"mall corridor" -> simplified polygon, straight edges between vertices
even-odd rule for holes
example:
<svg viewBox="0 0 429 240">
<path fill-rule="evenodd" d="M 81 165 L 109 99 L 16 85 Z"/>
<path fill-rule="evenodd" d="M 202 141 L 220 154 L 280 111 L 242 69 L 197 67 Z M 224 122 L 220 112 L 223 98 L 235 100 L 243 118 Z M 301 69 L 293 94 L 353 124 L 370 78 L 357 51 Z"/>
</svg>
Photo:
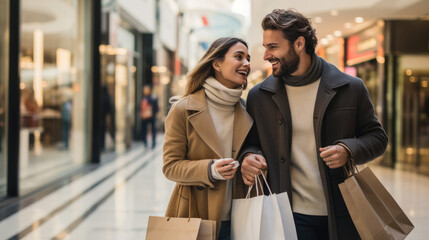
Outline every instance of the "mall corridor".
<svg viewBox="0 0 429 240">
<path fill-rule="evenodd" d="M 162 173 L 162 137 L 157 147 L 151 150 L 144 150 L 143 147 L 139 147 L 101 166 L 95 170 L 74 180 L 65 186 L 18 211 L 0 222 L 0 239 L 77 239 L 106 240 L 111 239 L 122 240 L 145 239 L 147 222 L 150 215 L 160 216 L 164 214 L 174 183 L 166 179 Z M 429 196 L 429 177 L 410 172 L 390 169 L 374 165 L 372 169 L 414 223 L 415 228 L 406 239 L 413 240 L 427 240 L 427 222 L 429 222 L 429 206 L 426 201 Z"/>
</svg>

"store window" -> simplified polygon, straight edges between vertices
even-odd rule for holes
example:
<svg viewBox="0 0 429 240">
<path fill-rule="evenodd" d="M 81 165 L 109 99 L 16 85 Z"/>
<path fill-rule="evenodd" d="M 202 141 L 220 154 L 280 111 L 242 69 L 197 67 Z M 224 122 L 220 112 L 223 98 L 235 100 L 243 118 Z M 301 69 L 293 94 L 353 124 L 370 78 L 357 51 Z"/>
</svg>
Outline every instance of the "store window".
<svg viewBox="0 0 429 240">
<path fill-rule="evenodd" d="M 88 37 L 90 24 L 89 11 L 85 0 L 41 0 L 37 1 L 29 0 L 21 0 L 21 41 L 20 62 L 21 88 L 20 110 L 21 118 L 19 155 L 20 167 L 20 190 L 24 192 L 43 185 L 69 173 L 87 162 L 86 155 L 88 143 L 88 85 L 89 81 L 88 74 L 89 60 L 87 56 L 89 49 Z"/>
<path fill-rule="evenodd" d="M 8 74 L 9 44 L 9 0 L 0 0 L 0 197 L 6 196 L 6 181 L 7 177 L 6 150 L 5 152 L 6 144 L 6 115 L 7 111 L 6 106 Z"/>
<path fill-rule="evenodd" d="M 136 52 L 136 35 L 134 30 L 123 27 L 128 25 L 121 19 L 119 14 L 115 12 L 110 12 L 107 14 L 103 15 L 104 21 L 109 22 L 109 37 L 102 40 L 103 44 L 99 48 L 101 56 L 101 90 L 100 94 L 101 100 L 101 119 L 100 127 L 102 132 L 100 146 L 103 153 L 102 159 L 109 159 L 109 153 L 122 153 L 132 146 L 133 129 L 135 129 L 135 108 L 136 74 L 137 68 L 136 63 L 140 57 Z"/>
<path fill-rule="evenodd" d="M 398 113 L 400 117 L 398 119 L 398 132 L 401 140 L 399 150 L 399 164 L 402 168 L 409 169 L 413 169 L 417 168 L 420 172 L 429 173 L 429 71 L 427 67 L 429 64 L 429 55 L 404 55 L 399 58 L 399 68 L 397 73 L 399 81 L 398 92 Z"/>
</svg>

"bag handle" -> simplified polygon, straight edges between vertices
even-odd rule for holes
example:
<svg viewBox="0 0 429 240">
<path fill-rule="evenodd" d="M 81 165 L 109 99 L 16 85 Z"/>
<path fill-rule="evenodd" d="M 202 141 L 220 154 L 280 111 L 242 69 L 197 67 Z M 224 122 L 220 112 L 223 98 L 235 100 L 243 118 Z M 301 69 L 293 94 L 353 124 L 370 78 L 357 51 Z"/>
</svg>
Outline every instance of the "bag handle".
<svg viewBox="0 0 429 240">
<path fill-rule="evenodd" d="M 188 215 L 190 220 L 191 217 L 191 199 L 193 199 L 194 195 L 190 193 L 192 193 L 192 186 L 190 186 L 189 189 L 190 189 L 189 194 L 189 206 L 188 208 L 189 210 Z M 195 206 L 197 217 L 197 218 L 199 217 L 198 208 L 196 204 Z M 195 202 L 196 203 L 197 203 L 196 199 Z"/>
<path fill-rule="evenodd" d="M 176 213 L 175 217 L 178 217 L 179 215 L 179 211 L 180 201 L 182 197 L 182 193 L 183 189 L 185 186 L 181 185 L 179 185 L 179 194 L 176 206 Z M 189 187 L 189 193 L 188 200 L 189 204 L 188 209 L 188 222 L 190 221 L 191 215 L 192 197 L 193 199 L 192 191 L 192 187 Z M 197 216 L 197 217 L 199 216 L 198 209 L 196 206 Z M 173 211 L 171 208 L 170 215 L 171 217 L 171 211 Z M 170 217 L 166 220 L 168 221 L 170 218 Z"/>
<path fill-rule="evenodd" d="M 349 177 L 353 176 L 357 173 L 359 173 L 359 170 L 356 165 L 353 157 L 350 157 L 346 164 L 343 167 L 344 172 L 347 177 Z"/>
<path fill-rule="evenodd" d="M 260 173 L 261 173 L 258 177 L 258 175 L 255 174 L 255 184 L 251 186 L 249 186 L 248 192 L 246 196 L 246 198 L 247 200 L 250 196 L 251 191 L 254 185 L 256 185 L 256 193 L 258 197 L 259 195 L 258 184 L 262 191 L 263 196 L 265 194 L 263 188 L 262 182 L 259 178 L 259 176 L 262 176 L 263 179 L 266 186 L 269 191 L 270 195 L 273 195 L 271 190 L 264 175 L 262 171 L 260 169 Z"/>
<path fill-rule="evenodd" d="M 178 214 L 180 204 L 180 200 L 182 192 L 183 186 L 181 185 L 179 185 L 179 190 L 178 199 L 176 199 L 173 205 L 174 206 L 176 206 L 177 212 L 176 210 L 176 215 L 173 216 L 176 217 L 178 216 Z M 167 220 L 168 222 L 170 218 L 171 218 L 173 214 L 172 213 L 173 209 L 172 207 L 169 213 L 169 218 L 168 216 Z"/>
</svg>

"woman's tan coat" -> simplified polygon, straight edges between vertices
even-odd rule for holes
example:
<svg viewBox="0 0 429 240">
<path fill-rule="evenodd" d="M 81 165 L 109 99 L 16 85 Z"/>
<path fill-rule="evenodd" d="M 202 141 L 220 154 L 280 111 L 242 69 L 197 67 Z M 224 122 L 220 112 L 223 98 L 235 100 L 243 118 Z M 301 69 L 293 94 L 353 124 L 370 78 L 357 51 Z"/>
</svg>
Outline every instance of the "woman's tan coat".
<svg viewBox="0 0 429 240">
<path fill-rule="evenodd" d="M 167 117 L 165 123 L 165 139 L 163 149 L 163 173 L 169 179 L 177 183 L 172 195 L 166 212 L 166 216 L 180 217 L 188 217 L 189 203 L 189 194 L 192 193 L 192 198 L 191 217 L 197 217 L 210 220 L 215 220 L 217 225 L 217 232 L 219 232 L 220 222 L 226 187 L 226 181 L 211 182 L 208 175 L 209 171 L 209 163 L 211 159 L 218 159 L 223 158 L 217 135 L 208 107 L 204 89 L 202 89 L 180 100 L 174 104 Z M 239 101 L 236 105 L 234 124 L 233 141 L 232 151 L 234 160 L 236 159 L 242 145 L 252 125 L 253 121 Z M 181 195 L 179 198 L 180 186 L 182 185 Z"/>
</svg>

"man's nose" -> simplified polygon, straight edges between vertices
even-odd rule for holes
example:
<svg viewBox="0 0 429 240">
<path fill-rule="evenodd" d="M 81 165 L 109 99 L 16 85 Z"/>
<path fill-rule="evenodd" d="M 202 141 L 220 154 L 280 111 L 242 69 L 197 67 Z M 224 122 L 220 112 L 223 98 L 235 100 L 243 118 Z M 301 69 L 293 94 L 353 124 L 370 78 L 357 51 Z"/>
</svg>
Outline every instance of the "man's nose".
<svg viewBox="0 0 429 240">
<path fill-rule="evenodd" d="M 263 58 L 264 56 L 264 60 L 266 60 L 270 59 L 271 55 L 271 54 L 268 53 L 266 49 L 264 53 L 264 54 Z"/>
</svg>

